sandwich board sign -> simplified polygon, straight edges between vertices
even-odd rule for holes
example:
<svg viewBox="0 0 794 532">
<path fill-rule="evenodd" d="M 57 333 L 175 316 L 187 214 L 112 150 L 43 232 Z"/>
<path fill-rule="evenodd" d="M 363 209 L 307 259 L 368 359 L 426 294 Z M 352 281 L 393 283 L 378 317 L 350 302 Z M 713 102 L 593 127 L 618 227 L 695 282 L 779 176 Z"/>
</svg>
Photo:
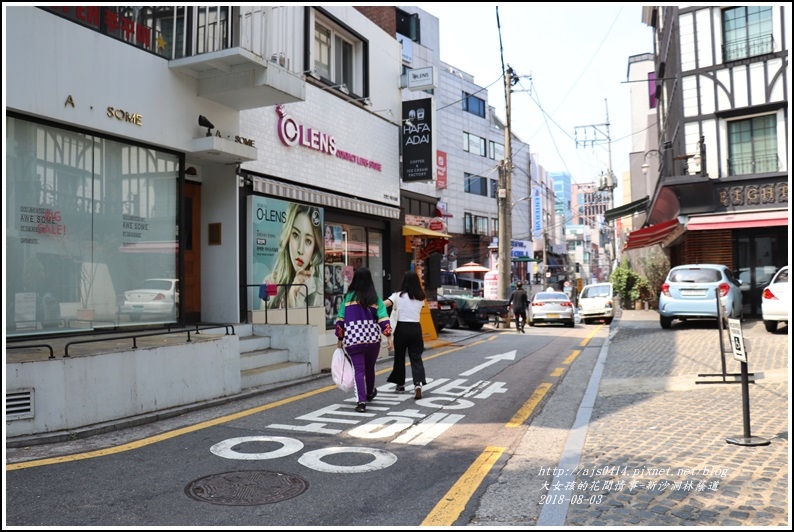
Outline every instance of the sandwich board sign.
<svg viewBox="0 0 794 532">
<path fill-rule="evenodd" d="M 747 358 L 743 338 L 740 320 L 728 318 L 728 323 L 729 331 L 734 359 L 741 362 L 747 363 Z"/>
</svg>

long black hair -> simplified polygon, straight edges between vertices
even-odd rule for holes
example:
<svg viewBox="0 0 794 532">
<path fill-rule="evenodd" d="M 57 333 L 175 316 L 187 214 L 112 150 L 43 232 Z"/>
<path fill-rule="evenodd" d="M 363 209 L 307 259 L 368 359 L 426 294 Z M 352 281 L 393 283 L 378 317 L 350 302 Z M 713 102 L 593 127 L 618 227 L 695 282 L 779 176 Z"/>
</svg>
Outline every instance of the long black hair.
<svg viewBox="0 0 794 532">
<path fill-rule="evenodd" d="M 354 300 L 366 307 L 376 304 L 378 300 L 378 295 L 376 291 L 370 270 L 366 268 L 357 268 L 354 273 L 350 284 L 348 288 L 348 293 L 354 293 Z"/>
<path fill-rule="evenodd" d="M 418 274 L 413 270 L 409 270 L 404 275 L 400 291 L 400 295 L 407 293 L 410 299 L 422 301 L 426 299 L 426 295 L 422 287 Z"/>
</svg>

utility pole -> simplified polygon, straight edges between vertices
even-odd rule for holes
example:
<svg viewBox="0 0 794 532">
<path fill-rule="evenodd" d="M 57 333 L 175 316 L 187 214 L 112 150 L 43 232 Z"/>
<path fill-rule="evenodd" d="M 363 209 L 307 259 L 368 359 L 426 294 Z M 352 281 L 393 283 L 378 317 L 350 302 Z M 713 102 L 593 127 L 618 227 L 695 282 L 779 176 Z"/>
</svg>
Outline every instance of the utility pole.
<svg viewBox="0 0 794 532">
<path fill-rule="evenodd" d="M 598 190 L 608 192 L 608 209 L 614 209 L 614 190 L 616 186 L 616 180 L 612 170 L 611 143 L 611 139 L 609 130 L 608 103 L 605 98 L 606 116 L 606 122 L 602 124 L 597 124 L 586 126 L 577 126 L 577 128 L 592 128 L 594 132 L 594 138 L 589 141 L 585 135 L 585 140 L 581 141 L 577 138 L 576 143 L 578 148 L 580 143 L 586 147 L 588 143 L 593 146 L 597 143 L 601 143 L 606 142 L 608 153 L 607 171 L 606 176 L 602 173 L 599 179 Z M 610 228 L 611 252 L 612 264 L 610 264 L 610 275 L 617 265 L 616 247 L 617 231 L 614 220 L 607 223 Z M 601 130 L 600 127 L 605 127 L 605 131 Z"/>
<path fill-rule="evenodd" d="M 498 256 L 498 291 L 501 298 L 507 299 L 511 278 L 511 249 L 512 233 L 511 210 L 511 177 L 512 171 L 511 148 L 511 86 L 517 79 L 512 69 L 508 66 L 504 74 L 506 109 L 505 138 L 505 158 L 500 166 L 500 180 L 498 194 L 499 207 Z"/>
</svg>

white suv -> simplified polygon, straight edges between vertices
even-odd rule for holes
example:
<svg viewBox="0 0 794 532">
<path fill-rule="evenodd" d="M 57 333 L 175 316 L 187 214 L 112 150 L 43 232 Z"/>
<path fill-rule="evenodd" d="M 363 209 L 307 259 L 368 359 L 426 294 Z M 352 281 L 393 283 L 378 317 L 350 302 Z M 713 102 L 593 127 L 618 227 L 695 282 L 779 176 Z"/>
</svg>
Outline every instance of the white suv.
<svg viewBox="0 0 794 532">
<path fill-rule="evenodd" d="M 590 284 L 584 287 L 578 299 L 578 312 L 581 320 L 586 324 L 596 320 L 604 320 L 606 324 L 610 324 L 614 320 L 617 304 L 612 282 Z"/>
<path fill-rule="evenodd" d="M 790 299 L 791 290 L 788 278 L 788 266 L 784 266 L 775 274 L 768 286 L 765 287 L 762 293 L 761 308 L 763 322 L 765 327 L 768 332 L 776 332 L 779 322 L 783 322 L 788 324 L 790 311 Z"/>
</svg>

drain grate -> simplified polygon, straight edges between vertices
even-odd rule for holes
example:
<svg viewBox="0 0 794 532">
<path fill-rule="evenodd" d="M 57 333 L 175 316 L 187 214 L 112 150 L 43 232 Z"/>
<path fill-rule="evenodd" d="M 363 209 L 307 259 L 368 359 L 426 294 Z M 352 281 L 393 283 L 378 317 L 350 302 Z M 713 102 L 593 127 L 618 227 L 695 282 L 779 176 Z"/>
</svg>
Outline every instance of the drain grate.
<svg viewBox="0 0 794 532">
<path fill-rule="evenodd" d="M 229 472 L 206 476 L 192 482 L 185 487 L 185 494 L 196 500 L 220 505 L 239 506 L 244 506 L 268 504 L 279 502 L 298 496 L 308 489 L 308 482 L 300 476 L 273 471 L 255 470 Z"/>
</svg>

